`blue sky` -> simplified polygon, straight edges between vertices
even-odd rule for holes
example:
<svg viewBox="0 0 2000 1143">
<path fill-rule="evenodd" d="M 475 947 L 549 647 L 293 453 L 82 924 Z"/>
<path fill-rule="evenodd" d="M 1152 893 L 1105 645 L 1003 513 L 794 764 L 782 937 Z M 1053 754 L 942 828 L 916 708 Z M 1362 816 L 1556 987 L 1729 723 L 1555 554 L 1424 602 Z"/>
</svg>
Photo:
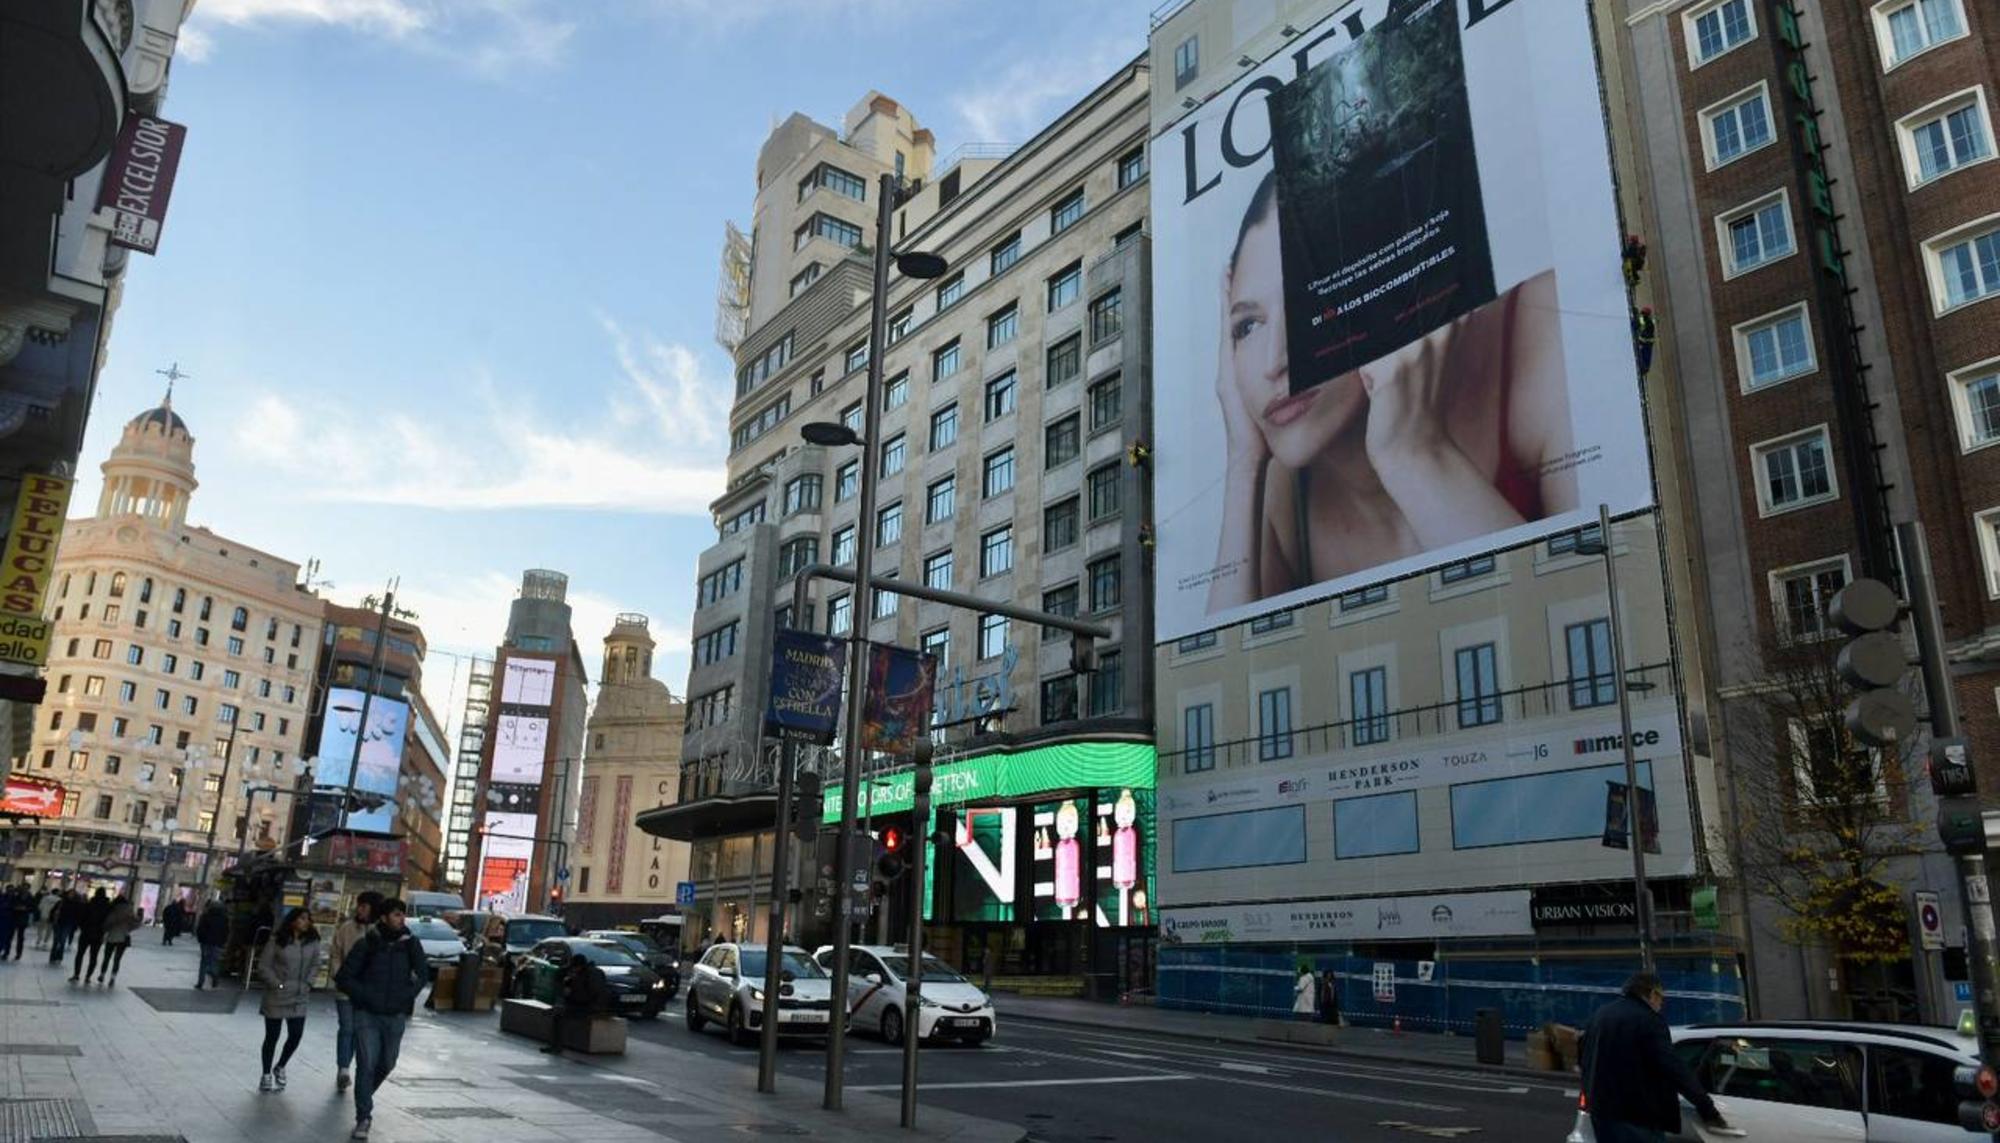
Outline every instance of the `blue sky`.
<svg viewBox="0 0 2000 1143">
<path fill-rule="evenodd" d="M 771 125 L 795 109 L 832 125 L 872 86 L 903 101 L 937 134 L 941 155 L 966 142 L 1020 142 L 1144 47 L 1150 0 L 200 0 L 177 59 L 166 114 L 190 130 L 159 255 L 133 257 L 83 455 L 79 510 L 94 508 L 98 465 L 128 417 L 156 402 L 170 361 L 189 373 L 174 401 L 197 437 L 194 522 L 293 560 L 319 559 L 334 598 L 350 603 L 395 575 L 436 650 L 491 652 L 523 568 L 546 565 L 569 573 L 578 635 L 594 675 L 613 612 L 645 612 L 662 644 L 655 671 L 678 695 L 685 684 L 695 556 L 713 540 L 704 505 L 722 488 L 730 364 L 711 336 L 723 221 L 749 218 L 756 151 Z M 434 655 L 425 678 L 434 707 L 452 701 L 454 661 Z"/>
</svg>

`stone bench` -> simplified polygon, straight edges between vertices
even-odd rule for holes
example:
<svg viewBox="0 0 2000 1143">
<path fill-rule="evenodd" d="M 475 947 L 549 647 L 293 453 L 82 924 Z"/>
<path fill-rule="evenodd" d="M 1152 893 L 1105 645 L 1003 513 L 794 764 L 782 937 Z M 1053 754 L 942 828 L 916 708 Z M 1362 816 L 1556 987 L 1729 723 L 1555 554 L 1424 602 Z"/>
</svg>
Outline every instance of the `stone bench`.
<svg viewBox="0 0 2000 1143">
<path fill-rule="evenodd" d="M 1253 1021 L 1253 1035 L 1255 1039 L 1279 1042 L 1327 1046 L 1338 1043 L 1341 1038 L 1341 1028 L 1337 1025 L 1296 1020 L 1280 1020 L 1260 1018 Z"/>
<path fill-rule="evenodd" d="M 623 1054 L 626 1048 L 627 1032 L 626 1022 L 620 1017 L 599 1013 L 588 1020 L 567 1020 L 564 1026 L 564 1048 L 588 1054 Z M 554 1007 L 541 1001 L 522 999 L 507 999 L 502 1006 L 501 1031 L 516 1034 L 547 1044 L 556 1012 Z"/>
</svg>

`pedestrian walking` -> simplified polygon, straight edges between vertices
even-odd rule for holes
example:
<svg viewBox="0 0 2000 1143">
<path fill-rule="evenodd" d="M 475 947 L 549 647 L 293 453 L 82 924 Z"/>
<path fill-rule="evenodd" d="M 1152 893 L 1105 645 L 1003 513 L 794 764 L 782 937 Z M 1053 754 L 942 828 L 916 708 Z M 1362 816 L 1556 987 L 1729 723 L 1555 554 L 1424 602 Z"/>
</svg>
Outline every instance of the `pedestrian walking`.
<svg viewBox="0 0 2000 1143">
<path fill-rule="evenodd" d="M 186 909 L 182 900 L 176 896 L 161 912 L 162 937 L 163 946 L 171 946 L 174 940 L 186 927 Z"/>
<path fill-rule="evenodd" d="M 565 1026 L 581 1023 L 585 1026 L 609 1004 L 609 985 L 603 971 L 579 953 L 573 952 L 558 975 L 557 984 L 558 1004 L 552 1012 L 549 1043 L 541 1050 L 545 1054 L 561 1054 Z"/>
<path fill-rule="evenodd" d="M 39 950 L 48 948 L 53 938 L 54 919 L 56 911 L 61 899 L 60 894 L 51 888 L 38 895 L 36 903 L 36 942 L 34 947 Z"/>
<path fill-rule="evenodd" d="M 85 903 L 80 892 L 71 888 L 63 893 L 57 905 L 54 915 L 54 942 L 49 959 L 49 964 L 58 965 L 62 963 L 69 944 L 80 926 Z"/>
<path fill-rule="evenodd" d="M 140 916 L 128 898 L 122 894 L 113 901 L 105 922 L 103 963 L 98 972 L 98 984 L 106 983 L 107 975 L 111 984 L 115 985 L 118 971 L 126 951 L 130 946 L 133 934 L 140 924 Z"/>
<path fill-rule="evenodd" d="M 262 1072 L 259 1091 L 283 1091 L 286 1086 L 285 1068 L 303 1038 L 312 981 L 321 959 L 319 936 L 306 909 L 297 906 L 289 911 L 257 960 L 257 976 L 264 989 L 260 1010 L 266 1024 L 261 1050 Z M 274 1058 L 281 1027 L 287 1032 L 282 1054 Z"/>
<path fill-rule="evenodd" d="M 1301 962 L 1298 967 L 1298 974 L 1294 986 L 1294 1002 L 1291 1010 L 1296 1018 L 1310 1021 L 1315 1013 L 1315 996 L 1317 989 L 1317 983 L 1309 964 Z"/>
<path fill-rule="evenodd" d="M 14 961 L 23 959 L 27 946 L 27 937 L 34 924 L 36 915 L 36 896 L 31 886 L 24 880 L 15 888 L 12 904 L 13 935 L 11 949 Z"/>
<path fill-rule="evenodd" d="M 336 1035 L 337 1091 L 345 1092 L 353 1082 L 351 1070 L 355 1052 L 352 1000 L 339 986 L 338 979 L 346 957 L 367 933 L 375 918 L 375 909 L 381 901 L 381 895 L 373 891 L 365 891 L 357 896 L 352 915 L 337 927 L 330 942 L 329 973 L 336 982 L 337 1031 Z"/>
<path fill-rule="evenodd" d="M 428 978 L 427 963 L 421 944 L 406 926 L 406 905 L 399 899 L 391 898 L 381 902 L 379 920 L 345 957 L 336 985 L 349 996 L 353 1006 L 356 1073 L 354 1084 L 356 1123 L 350 1138 L 361 1140 L 369 1139 L 375 1091 L 393 1071 L 406 1025 L 417 998 Z"/>
<path fill-rule="evenodd" d="M 1728 1125 L 1685 1061 L 1674 1052 L 1668 1024 L 1661 1014 L 1666 999 L 1662 980 L 1653 973 L 1639 972 L 1627 981 L 1619 998 L 1599 1008 L 1587 1026 L 1580 1050 L 1585 1100 L 1598 1143 L 1663 1143 L 1668 1132 L 1678 1133 L 1682 1122 L 1676 1096 L 1685 1096 L 1708 1127 L 1725 1129 Z"/>
<path fill-rule="evenodd" d="M 219 899 L 211 899 L 204 908 L 196 923 L 195 934 L 200 950 L 200 958 L 195 989 L 202 989 L 205 983 L 220 986 L 219 971 L 221 956 L 229 935 L 229 923 L 226 911 Z"/>
<path fill-rule="evenodd" d="M 86 984 L 97 970 L 99 958 L 104 940 L 106 924 L 112 908 L 112 903 L 104 889 L 100 887 L 82 907 L 77 936 L 77 948 L 70 982 L 77 982 L 80 976 Z M 86 954 L 89 963 L 86 969 Z"/>
<path fill-rule="evenodd" d="M 0 960 L 6 960 L 13 946 L 18 923 L 16 919 L 16 906 L 17 890 L 12 885 L 0 889 Z"/>
<path fill-rule="evenodd" d="M 1330 969 L 1321 974 L 1319 982 L 1319 1013 L 1321 1022 L 1336 1026 L 1340 1024 L 1340 1006 L 1338 978 L 1334 970 Z"/>
</svg>

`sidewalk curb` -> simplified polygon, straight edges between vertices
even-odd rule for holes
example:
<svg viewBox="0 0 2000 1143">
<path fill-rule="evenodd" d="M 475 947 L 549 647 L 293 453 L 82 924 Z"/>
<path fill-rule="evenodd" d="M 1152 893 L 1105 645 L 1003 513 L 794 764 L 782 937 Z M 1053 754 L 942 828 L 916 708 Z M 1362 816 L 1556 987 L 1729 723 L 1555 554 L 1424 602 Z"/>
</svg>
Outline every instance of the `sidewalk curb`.
<svg viewBox="0 0 2000 1143">
<path fill-rule="evenodd" d="M 1227 1043 L 1293 1050 L 1321 1055 L 1403 1064 L 1442 1070 L 1464 1069 L 1543 1081 L 1581 1080 L 1573 1073 L 1545 1071 L 1513 1065 L 1489 1065 L 1470 1060 L 1459 1063 L 1351 1048 L 1334 1047 L 1263 1039 L 1224 1032 L 1202 1032 L 1174 1029 L 1139 1028 L 1077 1018 L 1009 1013 L 1008 1021 L 1090 1029 L 1103 1032 L 1118 1032 L 1206 1043 Z"/>
</svg>

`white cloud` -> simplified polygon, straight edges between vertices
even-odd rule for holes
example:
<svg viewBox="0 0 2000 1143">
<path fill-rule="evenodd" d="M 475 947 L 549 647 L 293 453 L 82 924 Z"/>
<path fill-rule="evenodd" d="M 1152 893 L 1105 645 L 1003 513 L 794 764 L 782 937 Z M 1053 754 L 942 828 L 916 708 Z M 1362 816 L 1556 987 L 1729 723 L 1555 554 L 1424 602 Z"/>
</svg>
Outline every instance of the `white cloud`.
<svg viewBox="0 0 2000 1143">
<path fill-rule="evenodd" d="M 318 400 L 270 391 L 255 394 L 231 431 L 234 443 L 248 458 L 288 478 L 298 494 L 308 499 L 451 509 L 587 509 L 698 515 L 724 489 L 723 442 L 728 383 L 705 377 L 692 350 L 644 335 L 633 337 L 606 320 L 622 375 L 603 417 L 561 420 L 513 395 L 503 401 L 488 381 L 481 398 L 465 400 L 468 412 L 447 422 L 394 412 L 367 416 L 352 401 Z"/>
<path fill-rule="evenodd" d="M 958 121 L 960 141 L 976 143 L 1022 143 L 1049 125 L 1053 119 L 1138 54 L 1144 42 L 1129 33 L 1085 43 L 1064 53 L 1055 46 L 1079 41 L 1051 33 L 1025 58 L 1016 55 L 1011 62 L 971 70 L 992 79 L 972 84 L 951 99 L 951 109 Z"/>
<path fill-rule="evenodd" d="M 451 59 L 482 74 L 499 75 L 519 65 L 544 66 L 557 62 L 575 29 L 575 23 L 552 14 L 562 8 L 553 0 L 203 0 L 181 35 L 181 52 L 197 64 L 213 56 L 218 29 L 252 30 L 306 26 L 338 28 L 354 34 L 383 39 L 420 53 Z"/>
</svg>

